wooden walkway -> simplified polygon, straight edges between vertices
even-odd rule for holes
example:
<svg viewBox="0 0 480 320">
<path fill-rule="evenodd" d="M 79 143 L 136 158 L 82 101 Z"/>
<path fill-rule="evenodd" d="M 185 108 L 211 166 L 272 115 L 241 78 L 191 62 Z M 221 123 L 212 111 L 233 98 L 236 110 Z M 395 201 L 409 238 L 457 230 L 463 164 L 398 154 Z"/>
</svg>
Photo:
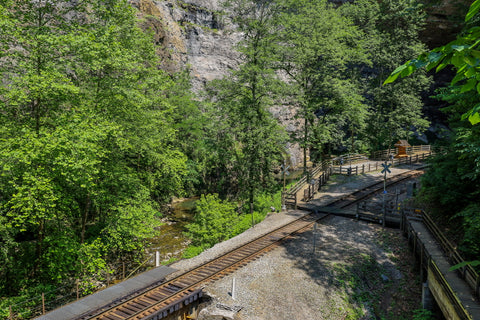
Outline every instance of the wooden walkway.
<svg viewBox="0 0 480 320">
<path fill-rule="evenodd" d="M 165 277 L 178 270 L 165 266 L 160 266 L 129 279 L 85 297 L 81 299 L 52 311 L 40 317 L 36 318 L 36 320 L 56 320 L 75 319 L 98 308 L 104 307 L 110 304 L 113 304 L 122 299 L 124 299 L 130 295 L 147 289 L 154 284 L 163 282 Z"/>
<path fill-rule="evenodd" d="M 480 320 L 480 304 L 473 291 L 459 275 L 456 271 L 448 271 L 452 266 L 447 259 L 443 250 L 429 230 L 427 228 L 423 222 L 411 219 L 407 219 L 409 224 L 416 237 L 420 243 L 413 245 L 420 249 L 422 255 L 428 256 L 433 261 L 455 295 L 465 310 L 471 318 L 454 315 L 454 308 L 447 303 L 439 305 L 447 319 L 467 319 Z M 445 302 L 446 297 L 438 297 L 443 294 L 435 291 L 435 286 L 429 283 L 429 287 L 436 299 L 440 299 Z M 447 316 L 451 314 L 451 318 Z"/>
</svg>

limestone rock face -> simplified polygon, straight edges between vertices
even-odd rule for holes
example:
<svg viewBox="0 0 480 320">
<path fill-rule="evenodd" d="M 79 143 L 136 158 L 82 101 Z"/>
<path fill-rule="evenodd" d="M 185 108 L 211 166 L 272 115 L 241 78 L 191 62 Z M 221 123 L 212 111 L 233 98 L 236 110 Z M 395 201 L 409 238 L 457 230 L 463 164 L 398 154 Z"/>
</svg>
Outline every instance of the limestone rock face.
<svg viewBox="0 0 480 320">
<path fill-rule="evenodd" d="M 226 12 L 221 6 L 222 0 L 128 0 L 138 11 L 138 15 L 142 21 L 142 27 L 152 31 L 159 49 L 158 54 L 162 61 L 162 67 L 168 71 L 174 72 L 188 67 L 193 77 L 192 84 L 194 92 L 200 92 L 208 81 L 222 78 L 239 65 L 242 56 L 234 49 L 241 36 L 231 22 L 231 13 Z M 422 34 L 422 39 L 431 48 L 442 45 L 455 38 L 456 33 L 462 28 L 461 22 L 472 0 L 423 0 L 428 16 L 425 30 Z M 295 116 L 297 112 L 296 108 L 291 106 L 279 106 L 271 109 L 272 114 L 279 119 L 289 133 L 301 130 L 302 124 Z M 290 164 L 294 167 L 301 166 L 303 161 L 303 154 L 298 144 L 293 144 L 286 147 L 290 152 Z M 330 0 L 340 5 L 347 0 Z"/>
<path fill-rule="evenodd" d="M 228 70 L 234 68 L 238 65 L 239 55 L 234 48 L 235 44 L 239 41 L 239 34 L 234 30 L 229 22 L 228 14 L 220 7 L 221 0 L 166 0 L 162 1 L 148 0 L 131 0 L 131 5 L 139 10 L 139 16 L 142 20 L 142 27 L 153 31 L 156 41 L 159 46 L 159 55 L 162 59 L 164 68 L 169 71 L 177 71 L 187 66 L 190 68 L 193 78 L 193 89 L 199 91 L 207 81 L 221 78 L 227 74 Z"/>
</svg>

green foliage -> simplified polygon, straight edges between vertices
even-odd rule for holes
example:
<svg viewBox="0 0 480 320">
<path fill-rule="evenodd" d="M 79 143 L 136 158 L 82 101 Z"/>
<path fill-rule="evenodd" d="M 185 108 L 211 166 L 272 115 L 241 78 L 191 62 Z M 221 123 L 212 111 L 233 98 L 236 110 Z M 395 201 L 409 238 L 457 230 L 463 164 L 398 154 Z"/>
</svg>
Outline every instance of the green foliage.
<svg viewBox="0 0 480 320">
<path fill-rule="evenodd" d="M 422 132 L 429 124 L 427 120 L 422 117 L 422 106 L 421 93 L 429 88 L 431 81 L 424 73 L 417 73 L 414 78 L 408 78 L 391 86 L 380 86 L 387 76 L 396 66 L 412 56 L 420 54 L 425 48 L 418 38 L 425 19 L 425 14 L 419 4 L 408 0 L 391 0 L 379 2 L 368 0 L 361 0 L 340 7 L 341 11 L 348 17 L 362 30 L 365 41 L 365 48 L 371 63 L 363 66 L 360 76 L 364 94 L 368 98 L 367 102 L 371 115 L 364 133 L 364 138 L 374 150 L 392 148 L 394 143 L 399 139 L 407 139 L 417 132 Z"/>
<path fill-rule="evenodd" d="M 355 135 L 364 128 L 366 119 L 369 113 L 361 95 L 357 81 L 355 64 L 368 62 L 361 39 L 362 35 L 356 27 L 336 9 L 334 5 L 326 1 L 291 1 L 287 0 L 279 2 L 282 9 L 276 20 L 279 41 L 282 45 L 279 49 L 279 68 L 288 75 L 290 88 L 288 103 L 299 106 L 300 110 L 297 116 L 303 120 L 303 130 L 295 133 L 295 140 L 299 142 L 304 151 L 304 167 L 306 167 L 307 150 L 315 150 L 319 157 L 324 153 L 329 145 L 341 145 L 346 136 L 348 130 L 353 141 Z M 354 146 L 353 142 L 349 144 Z"/>
<path fill-rule="evenodd" d="M 204 251 L 204 247 L 200 246 L 196 246 L 190 245 L 185 250 L 182 255 L 182 258 L 187 259 L 194 257 L 198 255 Z"/>
<path fill-rule="evenodd" d="M 434 315 L 431 311 L 424 309 L 419 309 L 414 311 L 413 320 L 432 320 L 434 319 Z"/>
<path fill-rule="evenodd" d="M 286 136 L 276 120 L 268 110 L 273 104 L 281 83 L 273 68 L 275 63 L 274 56 L 276 45 L 274 36 L 277 31 L 272 24 L 272 20 L 275 14 L 275 5 L 268 1 L 254 2 L 247 0 L 234 0 L 225 2 L 225 6 L 235 11 L 235 22 L 242 33 L 243 37 L 237 47 L 243 62 L 238 69 L 220 81 L 214 81 L 210 87 L 212 98 L 212 118 L 215 122 L 215 134 L 212 138 L 217 166 L 215 174 L 218 182 L 217 186 L 226 191 L 235 198 L 245 201 L 248 205 L 252 204 L 256 193 L 269 189 L 273 180 L 273 167 L 278 164 L 281 159 Z"/>
<path fill-rule="evenodd" d="M 142 254 L 145 240 L 151 237 L 158 222 L 159 209 L 174 195 L 181 194 L 187 169 L 186 148 L 177 146 L 178 132 L 184 129 L 192 118 L 183 121 L 180 117 L 191 112 L 196 106 L 185 92 L 189 90 L 183 75 L 171 76 L 161 71 L 152 38 L 138 27 L 134 9 L 125 1 L 51 1 L 0 1 L 0 23 L 2 30 L 0 37 L 0 110 L 0 292 L 4 295 L 15 295 L 27 287 L 36 287 L 39 283 L 62 284 L 79 277 L 84 292 L 91 292 L 104 279 L 106 266 L 120 258 L 138 259 Z M 175 112 L 182 105 L 181 114 Z"/>
<path fill-rule="evenodd" d="M 190 258 L 195 256 L 217 243 L 231 238 L 243 232 L 252 226 L 252 214 L 238 214 L 236 205 L 227 201 L 219 199 L 217 194 L 203 196 L 196 203 L 196 214 L 193 222 L 185 227 L 188 229 L 187 236 L 192 240 L 192 244 L 184 252 L 182 258 Z M 268 193 L 261 194 L 255 197 L 254 202 L 254 206 L 253 219 L 255 224 L 261 222 L 271 210 L 271 207 L 280 208 L 281 204 L 281 190 L 272 195 Z"/>
<path fill-rule="evenodd" d="M 436 48 L 431 51 L 420 54 L 416 59 L 410 60 L 395 69 L 383 84 L 391 83 L 400 78 L 409 76 L 417 70 L 425 67 L 427 71 L 435 69 L 436 73 L 448 66 L 453 66 L 456 72 L 456 76 L 452 80 L 450 84 L 452 87 L 456 86 L 458 91 L 463 94 L 475 93 L 477 103 L 461 116 L 463 120 L 468 118 L 472 125 L 476 124 L 480 122 L 480 103 L 478 103 L 478 95 L 480 92 L 480 85 L 477 68 L 480 62 L 480 53 L 479 49 L 480 39 L 480 28 L 474 23 L 457 36 L 457 39 L 443 46 Z M 464 21 L 468 22 L 477 15 L 480 8 L 480 1 L 477 0 L 472 3 Z"/>
<path fill-rule="evenodd" d="M 216 244 L 233 236 L 233 229 L 238 220 L 238 216 L 235 205 L 226 201 L 219 199 L 217 194 L 209 194 L 207 195 L 202 195 L 200 199 L 196 202 L 196 212 L 193 223 L 187 225 L 187 235 L 192 241 L 193 246 L 199 247 L 208 248 Z"/>
<path fill-rule="evenodd" d="M 480 215 L 478 214 L 480 209 L 480 205 L 477 203 L 471 203 L 461 211 L 457 213 L 454 217 L 455 218 L 461 217 L 463 225 L 464 233 L 460 249 L 466 255 L 467 259 L 474 259 L 478 258 L 478 254 L 480 251 Z"/>
</svg>

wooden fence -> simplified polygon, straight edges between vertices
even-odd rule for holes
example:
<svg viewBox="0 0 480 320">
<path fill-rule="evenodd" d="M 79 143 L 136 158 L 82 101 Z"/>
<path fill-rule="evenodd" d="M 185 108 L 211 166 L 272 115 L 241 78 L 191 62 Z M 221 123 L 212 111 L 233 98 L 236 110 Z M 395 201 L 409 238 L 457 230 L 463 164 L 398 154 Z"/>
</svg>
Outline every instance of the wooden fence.
<svg viewBox="0 0 480 320">
<path fill-rule="evenodd" d="M 324 161 L 318 166 L 311 168 L 306 175 L 305 175 L 298 181 L 288 190 L 287 190 L 282 194 L 283 200 L 284 205 L 288 205 L 294 207 L 296 210 L 297 204 L 297 193 L 302 189 L 308 184 L 307 194 L 304 193 L 304 200 L 306 194 L 308 199 L 311 199 L 316 192 L 324 185 L 326 184 L 330 177 L 333 172 L 333 167 L 330 161 Z"/>
<path fill-rule="evenodd" d="M 429 230 L 434 236 L 437 241 L 441 246 L 445 253 L 449 261 L 454 265 L 463 263 L 464 265 L 465 261 L 452 244 L 447 238 L 439 229 L 433 220 L 430 215 L 423 211 L 422 214 L 423 221 Z M 474 291 L 478 298 L 480 295 L 480 278 L 477 272 L 470 265 L 466 265 L 458 269 L 457 269 L 459 274 L 465 281 Z"/>
<path fill-rule="evenodd" d="M 373 152 L 370 156 L 370 159 L 375 160 L 381 160 L 379 161 L 389 160 L 389 156 L 393 154 L 393 155 L 398 154 L 398 148 L 391 148 L 393 149 L 389 149 L 377 151 Z M 407 150 L 407 155 L 414 155 L 418 153 L 427 153 L 432 151 L 432 149 L 431 145 L 417 145 L 419 146 L 415 146 L 407 147 L 406 152 Z"/>
<path fill-rule="evenodd" d="M 308 183 L 308 188 L 303 191 L 303 201 L 308 201 L 312 199 L 314 195 L 322 186 L 326 184 L 329 178 L 332 174 L 351 175 L 358 175 L 374 171 L 378 171 L 383 169 L 380 163 L 375 161 L 366 163 L 358 164 L 359 161 L 363 161 L 367 160 L 367 156 L 360 154 L 351 154 L 324 161 L 318 166 L 309 169 L 307 173 L 289 189 L 282 193 L 283 204 L 297 208 L 297 193 L 301 191 Z M 417 163 L 423 161 L 434 154 L 430 145 L 422 145 L 420 146 L 413 146 L 408 149 L 410 156 L 387 161 L 393 166 Z M 389 150 L 377 151 L 375 155 L 380 157 L 384 155 L 388 159 Z M 342 165 L 349 163 L 356 163 L 355 165 Z M 394 152 L 396 149 L 390 149 L 390 152 Z"/>
</svg>

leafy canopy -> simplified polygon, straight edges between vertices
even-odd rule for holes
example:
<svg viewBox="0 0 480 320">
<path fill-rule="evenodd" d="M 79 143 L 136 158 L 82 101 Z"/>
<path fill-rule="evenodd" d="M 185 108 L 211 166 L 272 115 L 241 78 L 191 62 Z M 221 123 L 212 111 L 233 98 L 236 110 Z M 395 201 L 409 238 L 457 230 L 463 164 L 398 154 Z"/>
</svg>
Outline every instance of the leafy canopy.
<svg viewBox="0 0 480 320">
<path fill-rule="evenodd" d="M 457 39 L 443 46 L 433 49 L 432 51 L 423 53 L 415 59 L 408 61 L 394 70 L 389 77 L 385 80 L 384 84 L 388 84 L 393 82 L 399 78 L 407 77 L 420 68 L 426 68 L 427 71 L 435 69 L 436 73 L 449 65 L 454 67 L 456 74 L 451 82 L 451 86 L 457 86 L 460 93 L 469 93 L 473 91 L 477 97 L 477 103 L 462 115 L 462 119 L 468 119 L 473 126 L 480 122 L 480 73 L 478 68 L 480 67 L 480 27 L 474 25 L 469 27 L 462 33 L 457 36 Z M 465 18 L 465 22 L 470 22 L 476 17 L 480 9 L 480 0 L 475 0 L 472 4 Z"/>
</svg>

